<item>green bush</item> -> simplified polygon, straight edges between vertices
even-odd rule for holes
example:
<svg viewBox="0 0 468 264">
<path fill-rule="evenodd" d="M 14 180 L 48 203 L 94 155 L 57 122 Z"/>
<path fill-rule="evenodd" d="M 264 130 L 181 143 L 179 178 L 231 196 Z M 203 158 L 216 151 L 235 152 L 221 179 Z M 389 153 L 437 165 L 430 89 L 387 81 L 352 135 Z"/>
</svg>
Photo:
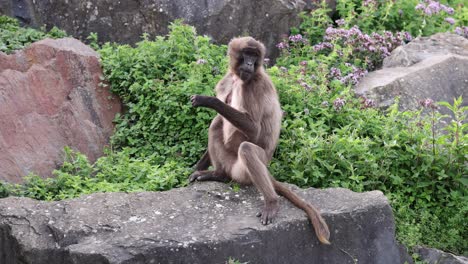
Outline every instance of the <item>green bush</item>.
<svg viewBox="0 0 468 264">
<path fill-rule="evenodd" d="M 64 150 L 65 158 L 63 164 L 60 169 L 54 171 L 54 178 L 43 179 L 37 175 L 31 174 L 25 178 L 25 184 L 21 185 L 14 185 L 3 183 L 0 186 L 0 197 L 5 197 L 11 195 L 24 196 L 40 200 L 60 200 L 77 197 L 83 194 L 87 194 L 97 192 L 124 192 L 147 191 L 159 191 L 168 190 L 172 188 L 182 186 L 186 184 L 186 177 L 190 171 L 189 165 L 180 160 L 169 160 L 160 165 L 156 165 L 152 157 L 140 158 L 133 157 L 130 153 L 128 148 L 115 152 L 108 149 L 103 157 L 102 157 L 95 163 L 91 165 L 86 156 L 67 147 Z"/>
<path fill-rule="evenodd" d="M 21 49 L 26 46 L 34 42 L 48 37 L 51 38 L 57 38 L 66 37 L 66 33 L 58 28 L 54 27 L 48 32 L 45 32 L 45 29 L 37 30 L 29 28 L 20 27 L 17 20 L 6 16 L 0 16 L 0 52 L 10 53 L 15 50 Z"/>
<path fill-rule="evenodd" d="M 153 41 L 146 39 L 138 43 L 135 48 L 125 45 L 105 44 L 99 51 L 105 73 L 114 93 L 120 96 L 129 110 L 116 119 L 117 125 L 116 131 L 112 138 L 113 147 L 129 147 L 133 155 L 145 157 L 152 154 L 157 162 L 163 162 L 168 158 L 180 158 L 193 164 L 207 147 L 207 129 L 211 120 L 214 116 L 213 112 L 198 110 L 192 108 L 188 97 L 193 94 L 213 94 L 215 84 L 220 78 L 226 67 L 226 47 L 213 45 L 208 37 L 197 36 L 193 27 L 183 25 L 179 20 L 170 26 L 171 32 L 166 38 L 158 37 Z"/>
<path fill-rule="evenodd" d="M 270 170 L 278 179 L 302 186 L 327 187 L 333 186 L 349 188 L 355 191 L 382 190 L 392 203 L 397 223 L 397 238 L 410 248 L 418 243 L 464 254 L 468 251 L 466 218 L 468 201 L 466 197 L 468 141 L 466 119 L 467 107 L 461 108 L 461 97 L 451 104 L 445 103 L 437 105 L 428 98 L 419 111 L 398 112 L 396 104 L 384 113 L 374 109 L 372 101 L 366 98 L 355 98 L 352 88 L 368 70 L 379 68 L 384 58 L 397 46 L 411 40 L 411 34 L 396 31 L 411 31 L 413 36 L 430 34 L 454 29 L 448 22 L 438 23 L 444 20 L 444 15 L 425 17 L 426 25 L 418 24 L 422 14 L 411 14 L 414 19 L 399 17 L 394 24 L 403 26 L 398 28 L 387 26 L 383 12 L 397 13 L 395 8 L 408 8 L 408 2 L 388 1 L 338 1 L 338 23 L 332 24 L 326 16 L 327 10 L 323 9 L 314 12 L 309 16 L 303 16 L 303 24 L 277 46 L 283 52 L 276 66 L 268 70 L 279 91 L 283 109 L 286 111 L 280 143 Z M 440 107 L 449 107 L 455 114 L 456 120 L 449 124 L 441 123 L 442 117 L 436 109 Z M 436 128 L 445 127 L 445 133 L 440 133 Z M 412 13 L 416 12 L 416 1 L 412 7 Z M 406 22 L 414 22 L 414 28 Z"/>
</svg>

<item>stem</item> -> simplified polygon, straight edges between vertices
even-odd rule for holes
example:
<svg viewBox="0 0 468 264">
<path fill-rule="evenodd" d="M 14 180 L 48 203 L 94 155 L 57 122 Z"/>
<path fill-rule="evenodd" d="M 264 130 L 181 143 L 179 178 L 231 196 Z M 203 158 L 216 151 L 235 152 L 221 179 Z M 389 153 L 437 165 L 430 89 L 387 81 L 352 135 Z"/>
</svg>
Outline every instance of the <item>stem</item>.
<svg viewBox="0 0 468 264">
<path fill-rule="evenodd" d="M 436 155 L 435 150 L 435 111 L 436 110 L 432 109 L 432 147 L 434 158 L 435 160 L 435 153 Z"/>
</svg>

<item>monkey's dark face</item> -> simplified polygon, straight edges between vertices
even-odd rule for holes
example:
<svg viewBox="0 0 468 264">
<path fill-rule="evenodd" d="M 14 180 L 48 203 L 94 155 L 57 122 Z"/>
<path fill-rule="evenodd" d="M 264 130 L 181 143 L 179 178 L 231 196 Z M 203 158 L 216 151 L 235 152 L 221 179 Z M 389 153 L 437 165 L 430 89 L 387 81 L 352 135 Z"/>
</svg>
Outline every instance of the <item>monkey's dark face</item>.
<svg viewBox="0 0 468 264">
<path fill-rule="evenodd" d="M 250 81 L 255 75 L 256 69 L 257 71 L 259 56 L 258 51 L 254 49 L 244 49 L 241 54 L 238 64 L 238 74 L 241 80 L 245 81 L 246 82 Z"/>
</svg>

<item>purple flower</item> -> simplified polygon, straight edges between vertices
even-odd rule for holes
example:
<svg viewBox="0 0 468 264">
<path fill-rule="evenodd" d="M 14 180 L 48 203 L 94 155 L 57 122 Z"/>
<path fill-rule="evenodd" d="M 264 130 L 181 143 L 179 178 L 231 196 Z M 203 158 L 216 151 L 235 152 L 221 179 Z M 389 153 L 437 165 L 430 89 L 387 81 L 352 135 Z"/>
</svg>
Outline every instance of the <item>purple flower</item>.
<svg viewBox="0 0 468 264">
<path fill-rule="evenodd" d="M 345 20 L 344 19 L 340 19 L 335 21 L 338 26 L 343 26 L 345 24 Z"/>
<path fill-rule="evenodd" d="M 367 70 L 362 69 L 354 66 L 352 66 L 353 71 L 342 78 L 340 79 L 343 84 L 348 84 L 357 85 L 362 78 L 368 73 Z"/>
<path fill-rule="evenodd" d="M 328 101 L 323 101 L 321 104 L 322 107 L 328 107 L 329 105 Z"/>
<path fill-rule="evenodd" d="M 380 52 L 382 53 L 382 57 L 384 58 L 390 55 L 390 53 L 386 47 L 380 47 Z"/>
<path fill-rule="evenodd" d="M 341 70 L 337 68 L 333 67 L 330 70 L 330 75 L 334 77 L 341 77 Z"/>
<path fill-rule="evenodd" d="M 303 41 L 303 38 L 301 34 L 296 34 L 298 35 L 289 36 L 289 40 L 292 42 L 298 42 Z"/>
<path fill-rule="evenodd" d="M 357 25 L 356 25 L 352 27 L 349 31 L 352 35 L 361 35 L 362 33 L 361 31 Z"/>
<path fill-rule="evenodd" d="M 288 48 L 289 46 L 288 44 L 284 42 L 281 42 L 277 44 L 276 47 L 280 49 L 280 50 Z"/>
<path fill-rule="evenodd" d="M 426 10 L 430 10 L 431 12 L 429 13 L 434 13 L 436 14 L 440 12 L 442 8 L 440 3 L 436 1 L 430 1 L 427 7 L 426 8 L 425 12 L 427 13 L 428 11 Z"/>
<path fill-rule="evenodd" d="M 403 33 L 404 35 L 405 40 L 409 42 L 410 41 L 412 40 L 412 37 L 410 33 L 409 32 L 405 32 Z"/>
<path fill-rule="evenodd" d="M 420 100 L 420 105 L 425 108 L 430 108 L 435 109 L 436 107 L 433 100 L 429 98 L 427 98 L 425 99 L 421 101 Z"/>
<path fill-rule="evenodd" d="M 281 65 L 280 70 L 285 73 L 289 71 L 288 70 L 286 67 L 282 66 Z"/>
<path fill-rule="evenodd" d="M 455 19 L 451 17 L 447 17 L 446 19 L 445 17 L 445 21 L 452 25 L 455 23 Z"/>
<path fill-rule="evenodd" d="M 308 62 L 307 64 L 307 61 L 301 61 L 300 64 L 302 66 L 307 66 Z"/>
<path fill-rule="evenodd" d="M 264 58 L 264 64 L 267 65 L 269 64 L 270 60 L 269 58 Z"/>
<path fill-rule="evenodd" d="M 463 27 L 456 27 L 455 29 L 455 33 L 466 38 L 468 38 L 468 27 L 464 26 L 466 27 L 461 28 Z"/>
<path fill-rule="evenodd" d="M 416 5 L 415 9 L 418 10 L 424 10 L 426 6 L 422 3 L 418 3 L 420 4 Z"/>
<path fill-rule="evenodd" d="M 323 50 L 324 48 L 323 44 L 319 43 L 321 44 L 317 44 L 313 46 L 314 51 L 318 52 L 319 51 Z"/>
<path fill-rule="evenodd" d="M 432 14 L 432 10 L 430 8 L 426 8 L 424 11 L 425 14 L 429 16 L 433 15 Z"/>
<path fill-rule="evenodd" d="M 307 91 L 311 91 L 312 89 L 312 87 L 308 84 L 305 82 L 301 82 L 300 85 Z"/>
<path fill-rule="evenodd" d="M 376 3 L 375 0 L 364 0 L 363 2 L 363 6 L 375 5 L 374 6 L 378 3 Z"/>
<path fill-rule="evenodd" d="M 334 100 L 333 105 L 334 109 L 338 111 L 342 109 L 342 108 L 345 104 L 346 102 L 345 100 L 341 98 L 338 98 Z"/>
<path fill-rule="evenodd" d="M 362 106 L 364 108 L 370 108 L 375 106 L 375 102 L 371 99 L 370 99 L 363 97 Z"/>
<path fill-rule="evenodd" d="M 205 64 L 208 62 L 204 59 L 198 59 L 196 62 L 196 64 L 201 65 L 201 64 Z"/>
<path fill-rule="evenodd" d="M 332 44 L 328 42 L 323 42 L 318 44 L 317 44 L 313 46 L 314 51 L 316 51 L 316 52 L 329 48 L 327 49 L 331 49 L 333 48 L 333 44 Z"/>
<path fill-rule="evenodd" d="M 323 43 L 323 44 L 325 48 L 333 49 L 332 48 L 334 47 L 332 43 L 326 42 Z"/>
<path fill-rule="evenodd" d="M 451 7 L 442 4 L 437 1 L 431 0 L 424 0 L 425 3 L 421 3 L 417 5 L 416 5 L 415 9 L 423 11 L 427 16 L 430 16 L 434 14 L 438 14 L 443 11 L 444 12 L 450 15 L 454 13 L 454 9 Z"/>
<path fill-rule="evenodd" d="M 335 34 L 336 30 L 336 29 L 332 27 L 328 27 L 325 32 L 327 36 L 328 35 L 332 35 Z"/>
<path fill-rule="evenodd" d="M 454 9 L 451 7 L 443 5 L 441 5 L 442 10 L 448 14 L 452 15 L 454 13 Z"/>
</svg>

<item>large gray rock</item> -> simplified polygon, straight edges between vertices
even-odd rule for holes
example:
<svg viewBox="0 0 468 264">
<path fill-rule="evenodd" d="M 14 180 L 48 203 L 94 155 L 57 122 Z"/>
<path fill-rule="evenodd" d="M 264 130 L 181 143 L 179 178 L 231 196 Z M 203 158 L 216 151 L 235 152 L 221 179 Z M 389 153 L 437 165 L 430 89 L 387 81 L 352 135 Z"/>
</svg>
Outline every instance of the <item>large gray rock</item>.
<svg viewBox="0 0 468 264">
<path fill-rule="evenodd" d="M 99 86 L 103 75 L 97 52 L 74 38 L 66 38 L 56 40 L 47 39 L 34 43 L 25 49 L 9 55 L 0 52 L 0 180 L 12 182 L 21 182 L 22 177 L 32 172 L 44 176 L 50 176 L 53 170 L 63 162 L 63 147 L 69 146 L 87 155 L 90 160 L 94 161 L 100 156 L 113 131 L 113 119 L 120 110 L 119 98 L 112 97 L 108 88 Z"/>
<path fill-rule="evenodd" d="M 312 8 L 312 1 L 298 0 L 287 1 L 283 0 L 208 0 L 204 1 L 190 0 L 139 0 L 117 1 L 112 0 L 74 1 L 51 1 L 45 0 L 23 1 L 0 0 L 0 12 L 18 18 L 27 25 L 40 26 L 44 24 L 50 27 L 54 25 L 59 27 L 76 37 L 84 39 L 92 32 L 97 32 L 101 40 L 123 43 L 134 43 L 140 40 L 141 35 L 146 32 L 152 36 L 167 34 L 169 23 L 182 17 L 188 24 L 194 25 L 199 33 L 212 36 L 216 42 L 225 44 L 233 37 L 248 34 L 264 42 L 269 52 L 277 53 L 275 46 L 280 40 L 282 34 L 288 34 L 290 27 L 299 25 L 298 13 L 306 9 Z"/>
<path fill-rule="evenodd" d="M 437 249 L 429 248 L 419 246 L 414 249 L 414 250 L 421 258 L 424 261 L 429 264 L 468 264 L 468 258 L 463 256 L 457 256 Z"/>
<path fill-rule="evenodd" d="M 118 263 L 224 263 L 230 258 L 251 263 L 356 263 L 402 263 L 399 249 L 394 237 L 395 227 L 391 209 L 385 196 L 379 191 L 355 193 L 345 189 L 318 189 L 297 190 L 302 197 L 319 206 L 330 227 L 332 245 L 328 246 L 319 243 L 304 212 L 294 207 L 282 198 L 280 202 L 281 208 L 278 219 L 272 225 L 262 226 L 255 215 L 263 202 L 253 187 L 243 188 L 236 193 L 226 185 L 221 183 L 207 182 L 165 192 L 121 193 L 101 193 L 84 196 L 78 199 L 55 202 L 41 202 L 26 198 L 6 198 L 0 200 L 0 263 L 17 264 L 21 263 L 48 264 L 77 263 L 81 264 Z"/>
<path fill-rule="evenodd" d="M 393 104 L 396 96 L 400 97 L 400 110 L 417 109 L 421 100 L 429 98 L 435 101 L 446 101 L 453 104 L 453 99 L 463 95 L 464 105 L 468 105 L 468 40 L 458 35 L 447 33 L 439 33 L 429 37 L 420 37 L 409 43 L 394 50 L 391 55 L 384 60 L 383 69 L 367 74 L 356 87 L 356 93 L 373 100 L 380 107 L 385 108 Z M 447 110 L 442 109 L 442 113 L 448 113 Z"/>
<path fill-rule="evenodd" d="M 396 49 L 392 51 L 391 56 L 385 58 L 383 64 L 383 68 L 402 67 L 408 67 L 420 62 L 438 55 L 444 56 L 445 55 L 457 55 L 467 57 L 468 55 L 468 41 L 467 39 L 455 34 L 445 33 L 439 33 L 428 37 L 419 37 L 406 45 L 397 47 Z"/>
</svg>

